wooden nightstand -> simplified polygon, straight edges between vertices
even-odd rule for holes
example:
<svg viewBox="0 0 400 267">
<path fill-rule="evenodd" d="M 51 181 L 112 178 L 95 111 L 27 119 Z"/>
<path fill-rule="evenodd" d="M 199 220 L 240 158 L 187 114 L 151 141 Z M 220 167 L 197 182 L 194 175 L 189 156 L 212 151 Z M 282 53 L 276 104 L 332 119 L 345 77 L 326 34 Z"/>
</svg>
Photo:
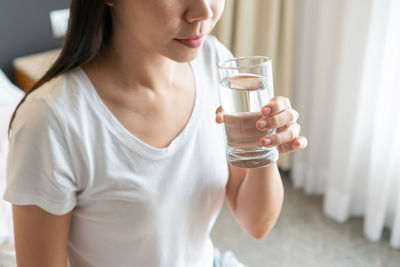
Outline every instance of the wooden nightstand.
<svg viewBox="0 0 400 267">
<path fill-rule="evenodd" d="M 60 49 L 58 49 L 49 51 L 32 55 L 16 58 L 13 62 L 14 69 L 15 73 L 15 77 L 17 86 L 22 89 L 26 92 L 36 83 L 55 61 L 61 51 Z"/>
</svg>

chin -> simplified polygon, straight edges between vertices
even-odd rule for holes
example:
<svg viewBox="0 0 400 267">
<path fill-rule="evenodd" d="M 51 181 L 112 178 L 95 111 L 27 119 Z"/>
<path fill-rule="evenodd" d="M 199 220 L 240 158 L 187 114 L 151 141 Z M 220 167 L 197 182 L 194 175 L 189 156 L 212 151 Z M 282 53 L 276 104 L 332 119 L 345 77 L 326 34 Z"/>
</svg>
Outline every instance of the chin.
<svg viewBox="0 0 400 267">
<path fill-rule="evenodd" d="M 189 62 L 195 59 L 200 53 L 202 49 L 202 46 L 201 46 L 197 48 L 194 48 L 181 49 L 174 51 L 174 53 L 170 53 L 167 57 L 174 61 L 181 63 L 184 63 Z"/>
<path fill-rule="evenodd" d="M 193 60 L 197 57 L 198 53 L 197 53 L 194 55 L 181 57 L 175 58 L 170 58 L 173 60 L 179 63 L 185 63 L 189 62 Z"/>
</svg>

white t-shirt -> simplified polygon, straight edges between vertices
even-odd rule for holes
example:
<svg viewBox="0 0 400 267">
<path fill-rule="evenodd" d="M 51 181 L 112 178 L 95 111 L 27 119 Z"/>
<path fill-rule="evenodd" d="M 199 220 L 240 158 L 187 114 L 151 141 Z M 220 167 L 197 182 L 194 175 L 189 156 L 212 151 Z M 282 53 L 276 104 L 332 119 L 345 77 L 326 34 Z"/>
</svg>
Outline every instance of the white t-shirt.
<svg viewBox="0 0 400 267">
<path fill-rule="evenodd" d="M 130 266 L 147 267 L 211 267 L 213 260 L 213 247 L 209 234 L 223 203 L 228 174 L 228 166 L 225 152 L 223 126 L 215 123 L 215 110 L 219 106 L 217 62 L 232 55 L 214 36 L 209 35 L 199 56 L 190 63 L 195 79 L 196 96 L 193 111 L 186 126 L 168 147 L 160 149 L 144 143 L 124 128 L 106 107 L 83 71 L 79 67 L 60 77 L 52 83 L 33 92 L 19 109 L 11 132 L 7 171 L 8 186 L 3 199 L 18 205 L 34 204 L 53 214 L 64 214 L 73 210 L 68 250 L 71 266 L 120 267 Z"/>
</svg>

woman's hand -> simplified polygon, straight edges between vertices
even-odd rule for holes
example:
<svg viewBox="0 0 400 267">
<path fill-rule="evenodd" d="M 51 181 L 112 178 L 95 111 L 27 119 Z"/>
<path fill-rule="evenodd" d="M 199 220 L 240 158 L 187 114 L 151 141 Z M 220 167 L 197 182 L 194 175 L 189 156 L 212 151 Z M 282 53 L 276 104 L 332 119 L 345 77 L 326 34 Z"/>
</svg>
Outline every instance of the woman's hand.
<svg viewBox="0 0 400 267">
<path fill-rule="evenodd" d="M 299 115 L 297 111 L 293 110 L 289 99 L 284 97 L 279 96 L 271 99 L 269 104 L 264 106 L 261 111 L 263 117 L 257 121 L 256 126 L 258 130 L 263 131 L 274 129 L 276 129 L 276 134 L 262 137 L 260 141 L 260 144 L 266 147 L 277 146 L 280 153 L 286 153 L 295 151 L 307 147 L 307 140 L 304 136 L 299 136 L 300 126 L 297 121 Z M 216 123 L 223 123 L 223 118 L 222 109 L 220 106 L 216 111 Z"/>
</svg>

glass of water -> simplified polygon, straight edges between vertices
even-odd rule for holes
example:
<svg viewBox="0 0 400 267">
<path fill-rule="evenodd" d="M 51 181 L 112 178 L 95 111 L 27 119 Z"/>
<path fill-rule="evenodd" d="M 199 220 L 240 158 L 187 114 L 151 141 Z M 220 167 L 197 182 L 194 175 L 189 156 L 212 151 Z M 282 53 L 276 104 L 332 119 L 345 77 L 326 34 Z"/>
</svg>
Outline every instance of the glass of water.
<svg viewBox="0 0 400 267">
<path fill-rule="evenodd" d="M 271 59 L 263 56 L 249 56 L 229 59 L 218 63 L 219 75 L 219 87 L 220 99 L 222 107 L 226 137 L 226 146 L 227 158 L 232 165 L 243 168 L 256 168 L 266 166 L 277 161 L 279 157 L 277 147 L 264 147 L 261 143 L 261 138 L 266 135 L 274 134 L 276 130 L 260 131 L 256 126 L 256 122 L 263 117 L 261 110 L 263 106 L 269 103 L 270 99 L 274 96 Z"/>
</svg>

